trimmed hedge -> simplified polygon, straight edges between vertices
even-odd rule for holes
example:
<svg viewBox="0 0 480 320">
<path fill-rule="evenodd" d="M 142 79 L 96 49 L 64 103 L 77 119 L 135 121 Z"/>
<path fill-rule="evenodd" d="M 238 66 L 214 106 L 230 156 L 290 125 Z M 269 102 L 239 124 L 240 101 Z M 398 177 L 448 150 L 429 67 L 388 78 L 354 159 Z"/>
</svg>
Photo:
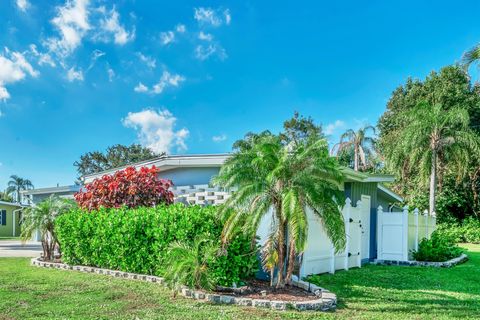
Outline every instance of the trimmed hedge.
<svg viewBox="0 0 480 320">
<path fill-rule="evenodd" d="M 79 209 L 67 213 L 58 217 L 55 223 L 55 228 L 62 253 L 62 258 L 65 263 L 85 265 L 145 274 L 162 275 L 164 262 L 170 244 L 175 241 L 179 241 L 191 244 L 196 237 L 203 236 L 220 242 L 220 236 L 224 222 L 217 218 L 215 207 L 186 206 L 182 204 L 176 204 L 168 206 L 144 207 L 132 209 L 124 208 L 102 208 L 96 211 L 87 212 Z M 239 236 L 228 245 L 226 254 L 218 256 L 211 267 L 213 273 L 218 284 L 228 286 L 254 275 L 258 265 L 256 253 L 256 248 L 252 248 L 250 239 L 244 236 Z"/>
</svg>

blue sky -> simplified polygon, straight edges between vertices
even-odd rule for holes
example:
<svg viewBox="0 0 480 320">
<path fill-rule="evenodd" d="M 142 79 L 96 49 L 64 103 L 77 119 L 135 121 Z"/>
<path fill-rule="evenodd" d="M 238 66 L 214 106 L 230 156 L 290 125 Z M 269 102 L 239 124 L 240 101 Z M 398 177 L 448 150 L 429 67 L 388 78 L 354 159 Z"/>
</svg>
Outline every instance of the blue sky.
<svg viewBox="0 0 480 320">
<path fill-rule="evenodd" d="M 323 124 L 334 140 L 342 130 L 367 122 L 375 124 L 393 90 L 410 76 L 423 78 L 431 71 L 459 60 L 464 51 L 480 41 L 479 3 L 475 1 L 450 2 L 446 1 L 343 1 L 338 3 L 315 1 L 290 2 L 266 1 L 164 1 L 122 0 L 118 1 L 84 0 L 58 1 L 4 0 L 0 3 L 0 155 L 0 189 L 4 188 L 10 174 L 16 174 L 28 178 L 38 187 L 71 184 L 77 175 L 72 163 L 87 151 L 104 150 L 108 145 L 141 143 L 158 151 L 173 153 L 209 153 L 230 151 L 232 142 L 250 131 L 279 130 L 283 121 L 297 110 Z"/>
</svg>

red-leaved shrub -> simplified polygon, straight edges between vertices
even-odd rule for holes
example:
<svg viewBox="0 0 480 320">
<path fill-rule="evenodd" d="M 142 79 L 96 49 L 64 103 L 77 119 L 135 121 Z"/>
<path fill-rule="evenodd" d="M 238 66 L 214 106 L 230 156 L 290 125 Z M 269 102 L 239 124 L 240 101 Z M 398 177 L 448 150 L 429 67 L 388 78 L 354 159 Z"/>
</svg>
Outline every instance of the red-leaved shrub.
<svg viewBox="0 0 480 320">
<path fill-rule="evenodd" d="M 124 206 L 131 208 L 143 206 L 149 207 L 157 205 L 162 203 L 169 204 L 173 203 L 173 194 L 169 189 L 174 184 L 169 180 L 159 179 L 157 175 L 159 170 L 153 165 L 151 168 L 143 167 L 138 170 L 133 167 L 127 167 L 126 169 L 115 172 L 113 175 L 105 175 L 84 186 L 81 191 L 75 194 L 75 199 L 80 207 L 87 210 L 94 210 L 100 207 L 111 208 L 116 208 Z"/>
</svg>

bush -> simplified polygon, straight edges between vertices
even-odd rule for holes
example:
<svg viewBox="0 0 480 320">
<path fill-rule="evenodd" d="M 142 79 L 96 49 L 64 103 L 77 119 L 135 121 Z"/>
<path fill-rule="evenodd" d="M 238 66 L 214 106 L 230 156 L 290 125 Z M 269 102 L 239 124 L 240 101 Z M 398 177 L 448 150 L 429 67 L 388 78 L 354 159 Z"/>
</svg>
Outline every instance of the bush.
<svg viewBox="0 0 480 320">
<path fill-rule="evenodd" d="M 80 207 L 87 210 L 95 210 L 101 207 L 110 208 L 118 208 L 124 206 L 131 208 L 143 206 L 153 206 L 164 203 L 169 204 L 173 203 L 173 193 L 168 189 L 173 185 L 171 181 L 158 178 L 158 170 L 154 165 L 151 168 L 143 167 L 137 170 L 133 167 L 129 167 L 124 170 L 117 171 L 112 175 L 105 175 L 84 186 L 84 189 L 75 194 L 75 199 Z"/>
<path fill-rule="evenodd" d="M 441 224 L 437 227 L 437 231 L 442 234 L 452 237 L 456 242 L 480 243 L 480 220 L 472 217 L 464 219 L 462 223 L 457 223 Z"/>
<path fill-rule="evenodd" d="M 119 208 L 103 208 L 89 212 L 80 209 L 72 211 L 57 218 L 55 227 L 65 262 L 71 264 L 79 264 L 146 274 L 151 274 L 163 276 L 165 274 L 167 253 L 172 243 L 181 242 L 188 246 L 192 246 L 196 237 L 204 237 L 212 240 L 215 244 L 219 245 L 223 222 L 217 218 L 216 207 L 185 206 L 181 203 L 168 206 L 164 205 L 150 208 L 144 207 L 130 209 L 125 207 Z M 210 269 L 216 284 L 229 286 L 253 275 L 257 268 L 256 248 L 252 248 L 250 239 L 245 236 L 238 236 L 230 243 L 224 255 L 217 256 L 210 264 Z"/>
<path fill-rule="evenodd" d="M 455 240 L 453 236 L 450 236 L 444 233 L 440 233 L 434 230 L 429 240 L 425 238 L 420 241 L 418 251 L 413 251 L 413 256 L 415 260 L 420 261 L 442 262 L 458 257 L 462 253 L 462 249 L 458 247 Z"/>
</svg>

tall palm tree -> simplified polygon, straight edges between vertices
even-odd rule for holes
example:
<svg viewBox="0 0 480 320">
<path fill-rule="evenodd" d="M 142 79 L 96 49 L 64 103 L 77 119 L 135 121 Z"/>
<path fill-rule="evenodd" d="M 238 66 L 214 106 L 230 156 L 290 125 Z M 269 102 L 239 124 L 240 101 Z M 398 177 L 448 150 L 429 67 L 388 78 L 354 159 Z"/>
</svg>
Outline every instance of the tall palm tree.
<svg viewBox="0 0 480 320">
<path fill-rule="evenodd" d="M 284 145 L 278 136 L 263 133 L 259 135 L 249 135 L 237 148 L 233 154 L 223 165 L 218 175 L 213 180 L 214 184 L 227 188 L 237 188 L 219 212 L 228 216 L 222 234 L 222 242 L 227 242 L 238 232 L 246 233 L 255 239 L 260 222 L 265 215 L 271 218 L 270 238 L 268 243 L 276 243 L 274 251 L 278 258 L 262 257 L 266 261 L 275 261 L 277 270 L 276 287 L 282 287 L 291 280 L 296 255 L 301 254 L 305 249 L 308 229 L 307 208 L 311 209 L 323 222 L 326 232 L 337 250 L 341 250 L 345 244 L 344 222 L 340 209 L 345 201 L 339 185 L 343 178 L 338 161 L 329 155 L 327 142 L 323 139 L 313 142 L 297 144 L 294 148 Z M 272 251 L 267 248 L 264 252 Z"/>
<path fill-rule="evenodd" d="M 54 250 L 58 243 L 54 227 L 54 221 L 56 217 L 66 212 L 76 206 L 75 202 L 71 200 L 58 198 L 60 197 L 53 195 L 34 206 L 26 208 L 22 213 L 22 225 L 21 238 L 23 242 L 28 241 L 38 231 L 40 232 L 44 258 L 51 261 L 54 257 Z"/>
<path fill-rule="evenodd" d="M 341 135 L 340 140 L 332 149 L 332 153 L 336 154 L 338 156 L 344 152 L 349 152 L 352 154 L 354 163 L 354 170 L 358 172 L 360 168 L 365 169 L 368 165 L 368 157 L 373 153 L 373 149 L 375 144 L 375 139 L 367 134 L 371 131 L 375 135 L 375 129 L 372 125 L 367 125 L 355 131 L 351 128 Z"/>
<path fill-rule="evenodd" d="M 20 191 L 25 190 L 33 189 L 34 187 L 31 181 L 27 179 L 22 178 L 16 175 L 12 175 L 11 177 L 10 175 L 10 180 L 8 183 L 8 187 L 6 191 L 8 195 L 15 194 L 15 198 L 16 202 L 20 202 L 21 198 L 20 195 Z"/>
<path fill-rule="evenodd" d="M 469 127 L 469 116 L 466 110 L 459 108 L 444 110 L 440 104 L 432 105 L 424 102 L 419 104 L 413 111 L 409 111 L 404 116 L 406 120 L 406 127 L 397 135 L 389 140 L 396 142 L 392 149 L 388 151 L 391 162 L 387 165 L 398 171 L 415 168 L 419 170 L 420 176 L 425 183 L 429 182 L 429 213 L 435 213 L 435 200 L 439 173 L 439 168 L 443 168 L 448 164 L 460 179 L 467 173 L 468 166 L 466 165 L 472 157 L 479 156 L 479 140 Z"/>
</svg>

